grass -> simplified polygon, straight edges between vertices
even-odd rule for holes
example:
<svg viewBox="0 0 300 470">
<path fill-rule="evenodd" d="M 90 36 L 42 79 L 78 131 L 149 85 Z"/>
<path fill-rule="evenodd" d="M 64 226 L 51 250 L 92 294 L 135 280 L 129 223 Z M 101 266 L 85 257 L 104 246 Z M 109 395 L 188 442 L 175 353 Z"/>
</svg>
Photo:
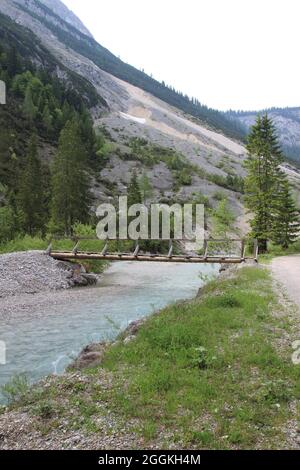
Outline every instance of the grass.
<svg viewBox="0 0 300 470">
<path fill-rule="evenodd" d="M 277 307 L 269 276 L 265 270 L 257 268 L 243 268 L 234 279 L 213 281 L 206 287 L 203 300 L 173 306 L 152 317 L 138 335 L 135 341 L 125 346 L 121 344 L 109 349 L 103 365 L 117 377 L 115 387 L 106 397 L 113 409 L 124 414 L 128 418 L 138 418 L 144 438 L 153 439 L 159 432 L 172 431 L 172 440 L 186 447 L 228 448 L 235 446 L 242 448 L 254 448 L 262 444 L 270 448 L 280 444 L 281 430 L 289 415 L 288 405 L 300 391 L 296 384 L 300 377 L 300 369 L 293 366 L 288 352 L 282 356 L 277 352 L 272 344 L 272 330 L 279 327 L 288 328 L 285 324 L 271 316 L 272 309 Z"/>
<path fill-rule="evenodd" d="M 173 305 L 150 317 L 139 331 L 135 340 L 125 344 L 120 341 L 109 347 L 102 365 L 85 371 L 83 375 L 58 378 L 46 387 L 36 386 L 13 407 L 26 406 L 28 411 L 38 418 L 42 430 L 45 435 L 63 422 L 66 428 L 81 429 L 88 433 L 96 433 L 100 430 L 95 423 L 103 411 L 102 404 L 123 423 L 132 423 L 133 428 L 144 444 L 159 443 L 159 447 L 226 449 L 281 448 L 286 446 L 284 429 L 291 418 L 290 404 L 300 397 L 300 368 L 291 362 L 292 351 L 284 345 L 278 349 L 275 345 L 291 328 L 288 312 L 283 312 L 274 292 L 269 272 L 263 268 L 245 267 L 229 278 L 213 280 L 204 288 L 201 299 Z M 107 385 L 101 379 L 106 373 L 110 378 Z M 271 315 L 275 311 L 282 315 Z"/>
<path fill-rule="evenodd" d="M 46 250 L 49 244 L 49 239 L 38 237 L 32 237 L 28 235 L 18 237 L 13 240 L 6 242 L 0 244 L 0 254 L 37 250 Z M 104 242 L 101 240 L 84 240 L 80 242 L 79 250 L 101 251 L 104 246 Z M 94 260 L 82 263 L 89 272 L 102 273 L 106 268 L 108 263 L 104 261 L 92 261 Z M 75 244 L 71 239 L 63 239 L 61 240 L 55 240 L 51 243 L 54 250 L 64 250 L 69 251 L 73 249 Z"/>
</svg>

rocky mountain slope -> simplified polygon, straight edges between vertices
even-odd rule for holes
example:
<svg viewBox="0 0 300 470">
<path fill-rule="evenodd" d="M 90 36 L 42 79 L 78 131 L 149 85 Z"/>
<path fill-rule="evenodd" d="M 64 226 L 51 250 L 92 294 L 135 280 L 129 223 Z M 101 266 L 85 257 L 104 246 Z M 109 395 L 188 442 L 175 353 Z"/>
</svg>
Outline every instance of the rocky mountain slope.
<svg viewBox="0 0 300 470">
<path fill-rule="evenodd" d="M 295 107 L 293 108 L 272 108 L 266 111 L 275 123 L 280 141 L 282 147 L 287 157 L 300 164 L 300 107 Z M 258 113 L 257 111 L 249 112 L 229 112 L 228 115 L 233 118 L 239 120 L 248 129 L 253 124 Z M 265 111 L 259 111 L 262 113 Z"/>
<path fill-rule="evenodd" d="M 60 64 L 69 72 L 81 77 L 93 87 L 101 102 L 91 107 L 96 129 L 103 129 L 113 143 L 107 165 L 95 178 L 94 191 L 97 201 L 105 200 L 113 194 L 125 193 L 134 167 L 140 175 L 146 174 L 153 185 L 155 199 L 183 201 L 198 200 L 204 196 L 208 198 L 212 205 L 216 204 L 221 191 L 228 199 L 242 230 L 246 228 L 242 199 L 236 179 L 233 185 L 231 180 L 244 176 L 243 161 L 245 157 L 245 149 L 238 139 L 233 139 L 232 135 L 239 136 L 243 134 L 240 127 L 236 125 L 236 120 L 229 119 L 216 111 L 210 110 L 157 82 L 145 74 L 122 62 L 97 43 L 75 15 L 71 14 L 59 0 L 1 0 L 0 12 L 8 16 L 18 24 L 29 29 L 56 60 Z"/>
</svg>

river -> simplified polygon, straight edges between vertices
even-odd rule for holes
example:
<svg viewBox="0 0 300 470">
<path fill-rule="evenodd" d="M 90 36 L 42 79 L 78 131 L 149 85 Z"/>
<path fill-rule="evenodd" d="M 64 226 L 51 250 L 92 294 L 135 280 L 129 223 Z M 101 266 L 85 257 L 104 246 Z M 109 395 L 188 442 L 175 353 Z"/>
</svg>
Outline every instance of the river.
<svg viewBox="0 0 300 470">
<path fill-rule="evenodd" d="M 145 316 L 175 301 L 193 298 L 204 282 L 204 277 L 217 275 L 219 265 L 176 264 L 170 263 L 132 263 L 118 262 L 111 265 L 105 273 L 97 286 L 92 288 L 71 289 L 67 291 L 56 291 L 47 296 L 41 303 L 36 296 L 31 296 L 30 312 L 17 304 L 16 310 L 8 317 L 0 316 L 0 340 L 6 344 L 6 365 L 0 365 L 0 386 L 8 382 L 13 376 L 24 373 L 32 383 L 47 375 L 63 373 L 66 367 L 88 343 L 104 340 L 111 340 L 132 321 Z"/>
</svg>

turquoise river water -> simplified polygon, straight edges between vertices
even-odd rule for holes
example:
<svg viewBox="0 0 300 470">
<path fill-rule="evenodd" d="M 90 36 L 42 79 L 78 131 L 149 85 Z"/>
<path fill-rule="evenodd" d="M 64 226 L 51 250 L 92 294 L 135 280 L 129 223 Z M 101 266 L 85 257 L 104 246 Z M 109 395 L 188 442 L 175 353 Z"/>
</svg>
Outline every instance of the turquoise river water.
<svg viewBox="0 0 300 470">
<path fill-rule="evenodd" d="M 66 367 L 87 344 L 96 341 L 112 339 L 132 321 L 150 314 L 154 311 L 181 299 L 192 299 L 204 282 L 204 277 L 217 275 L 219 265 L 192 265 L 165 263 L 132 263 L 118 262 L 111 265 L 105 273 L 96 287 L 53 292 L 32 297 L 29 311 L 17 302 L 16 310 L 9 316 L 1 315 L 1 304 L 0 308 L 0 340 L 6 344 L 6 365 L 0 365 L 0 386 L 7 383 L 14 375 L 25 373 L 30 381 L 34 382 L 49 374 L 62 374 Z"/>
</svg>

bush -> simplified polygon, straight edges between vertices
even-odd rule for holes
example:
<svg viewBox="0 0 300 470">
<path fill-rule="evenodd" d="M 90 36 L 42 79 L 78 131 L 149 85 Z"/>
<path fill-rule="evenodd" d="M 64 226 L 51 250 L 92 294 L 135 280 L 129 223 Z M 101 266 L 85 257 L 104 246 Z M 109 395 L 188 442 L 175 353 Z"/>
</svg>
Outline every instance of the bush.
<svg viewBox="0 0 300 470">
<path fill-rule="evenodd" d="M 14 377 L 6 384 L 1 387 L 1 391 L 4 396 L 10 405 L 11 404 L 21 401 L 29 390 L 29 385 L 28 380 L 25 374 L 21 374 Z"/>
</svg>

